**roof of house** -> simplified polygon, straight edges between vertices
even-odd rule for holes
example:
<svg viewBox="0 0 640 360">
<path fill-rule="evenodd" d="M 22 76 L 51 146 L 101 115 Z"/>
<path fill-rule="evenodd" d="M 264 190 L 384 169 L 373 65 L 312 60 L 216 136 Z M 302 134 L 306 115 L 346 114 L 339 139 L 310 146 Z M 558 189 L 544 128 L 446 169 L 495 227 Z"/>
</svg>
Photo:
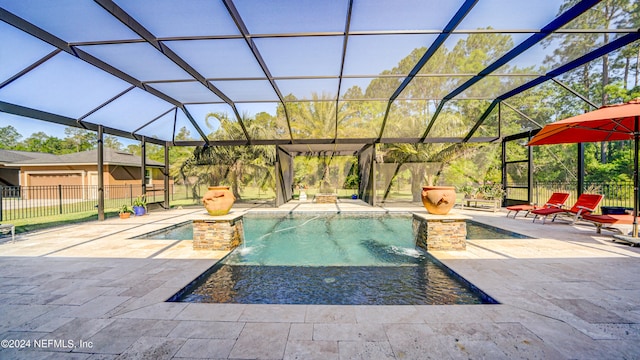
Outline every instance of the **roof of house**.
<svg viewBox="0 0 640 360">
<path fill-rule="evenodd" d="M 56 158 L 56 155 L 47 153 L 33 152 L 22 151 L 12 150 L 0 149 L 0 164 L 12 164 L 12 163 L 28 161 L 39 159 L 39 160 L 44 161 Z"/>
<path fill-rule="evenodd" d="M 0 163 L 11 166 L 18 166 L 55 165 L 95 165 L 97 162 L 97 149 L 82 152 L 59 155 L 24 152 L 16 152 L 17 154 L 6 154 L 0 152 Z M 105 165 L 115 165 L 140 167 L 141 163 L 140 156 L 125 152 L 109 148 L 104 148 L 103 153 L 103 161 Z M 146 165 L 153 167 L 164 166 L 162 163 L 148 159 Z"/>
</svg>

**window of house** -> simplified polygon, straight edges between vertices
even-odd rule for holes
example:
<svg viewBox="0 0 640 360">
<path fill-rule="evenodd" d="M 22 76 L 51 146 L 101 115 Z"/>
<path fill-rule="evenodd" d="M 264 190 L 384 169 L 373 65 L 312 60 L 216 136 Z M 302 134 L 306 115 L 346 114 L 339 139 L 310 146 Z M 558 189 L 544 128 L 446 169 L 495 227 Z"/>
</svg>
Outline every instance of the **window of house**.
<svg viewBox="0 0 640 360">
<path fill-rule="evenodd" d="M 145 169 L 145 184 L 148 185 L 152 185 L 152 174 L 151 169 Z"/>
</svg>

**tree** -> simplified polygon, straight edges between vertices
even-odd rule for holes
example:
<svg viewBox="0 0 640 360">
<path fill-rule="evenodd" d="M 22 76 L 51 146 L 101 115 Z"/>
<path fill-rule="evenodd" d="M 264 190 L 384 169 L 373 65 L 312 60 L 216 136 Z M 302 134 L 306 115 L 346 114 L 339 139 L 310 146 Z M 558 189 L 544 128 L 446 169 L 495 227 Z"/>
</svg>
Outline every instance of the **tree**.
<svg viewBox="0 0 640 360">
<path fill-rule="evenodd" d="M 16 146 L 16 150 L 19 150 L 33 152 L 39 152 L 55 154 L 64 154 L 67 147 L 65 141 L 58 138 L 50 136 L 43 132 L 37 132 L 32 134 L 27 138 Z"/>
<path fill-rule="evenodd" d="M 0 127 L 0 149 L 13 149 L 17 146 L 19 141 L 22 137 L 14 127 L 10 125 L 4 127 Z"/>
<path fill-rule="evenodd" d="M 104 145 L 105 147 L 120 151 L 121 150 L 122 150 L 123 145 L 118 139 L 118 138 L 112 135 L 106 135 L 104 138 Z"/>
<path fill-rule="evenodd" d="M 138 144 L 128 144 L 125 151 L 131 154 L 138 155 L 138 156 L 141 155 L 141 146 Z"/>
<path fill-rule="evenodd" d="M 238 146 L 232 147 L 228 146 L 196 147 L 191 157 L 184 162 L 180 170 L 183 178 L 196 177 L 193 197 L 199 196 L 195 193 L 198 185 L 221 184 L 230 186 L 236 198 L 241 200 L 240 184 L 255 179 L 261 187 L 275 187 L 275 179 L 272 170 L 275 163 L 275 147 L 262 145 L 255 146 Z M 207 125 L 212 125 L 211 120 L 217 119 L 220 125 L 209 137 L 213 139 L 220 139 L 237 138 L 244 136 L 238 124 L 229 119 L 228 114 L 218 113 L 211 113 L 207 115 Z M 244 116 L 243 122 L 251 138 L 261 138 L 274 130 L 264 126 L 264 121 L 271 121 L 263 117 L 258 120 Z"/>
<path fill-rule="evenodd" d="M 355 136 L 352 134 L 358 134 L 361 123 L 356 115 L 357 107 L 344 103 L 336 104 L 332 97 L 326 94 L 319 95 L 315 93 L 311 95 L 313 101 L 299 102 L 294 101 L 288 104 L 287 108 L 291 121 L 292 134 L 294 138 L 305 139 L 329 139 L 337 137 L 339 128 L 342 133 L 351 134 L 346 136 Z M 334 159 L 334 153 L 329 151 L 321 153 L 320 172 L 319 176 L 321 192 L 331 192 L 337 185 L 331 173 L 333 169 L 340 169 L 340 166 L 331 166 Z M 356 96 L 359 90 L 355 89 L 349 93 Z M 339 111 L 336 113 L 336 106 L 340 106 Z"/>
<path fill-rule="evenodd" d="M 588 98 L 597 104 L 610 104 L 629 100 L 629 96 L 634 93 L 630 79 L 637 60 L 640 45 L 633 43 L 617 51 L 610 53 L 562 75 L 559 79 L 575 91 Z M 583 29 L 638 28 L 638 2 L 626 0 L 604 0 L 566 26 L 569 29 Z M 535 178 L 539 181 L 576 181 L 576 145 L 555 145 L 534 148 L 535 168 Z M 545 59 L 544 65 L 548 68 L 555 68 L 609 42 L 612 35 L 605 31 L 577 35 L 549 37 L 545 42 L 546 46 L 554 45 L 552 54 Z M 609 170 L 620 167 L 616 164 L 607 164 L 621 158 L 618 152 L 628 150 L 625 144 L 620 142 L 600 143 L 597 152 L 591 152 L 594 148 L 593 144 L 585 146 L 585 179 L 598 178 L 602 181 L 609 181 L 612 174 Z M 540 125 L 593 110 L 592 106 L 581 100 L 572 93 L 558 87 L 547 87 L 550 91 L 540 103 L 550 104 L 547 118 L 541 118 Z M 571 0 L 563 3 L 559 10 L 560 14 L 578 2 Z M 529 110 L 542 107 L 535 104 L 527 104 Z"/>
<path fill-rule="evenodd" d="M 89 150 L 94 149 L 97 143 L 97 133 L 91 131 L 78 128 L 67 127 L 64 132 L 65 132 L 66 137 L 64 140 L 67 144 L 66 148 L 67 152 L 80 152 Z"/>
<path fill-rule="evenodd" d="M 291 122 L 291 126 L 294 138 L 311 139 L 321 139 L 334 138 L 336 135 L 336 102 L 327 94 L 322 94 L 312 93 L 312 101 L 304 102 L 293 102 L 288 104 L 288 111 Z M 347 114 L 342 114 L 343 118 Z"/>
<path fill-rule="evenodd" d="M 478 151 L 479 146 L 459 143 L 453 144 L 401 144 L 382 146 L 380 152 L 383 153 L 385 163 L 395 163 L 395 168 L 393 174 L 391 175 L 382 200 L 385 201 L 389 195 L 392 187 L 404 164 L 412 164 L 408 168 L 411 175 L 411 187 L 412 201 L 420 201 L 421 186 L 438 184 L 440 176 L 444 173 L 445 168 L 453 163 Z M 432 170 L 427 172 L 427 167 Z"/>
<path fill-rule="evenodd" d="M 383 198 L 383 202 L 389 195 L 392 187 L 404 167 L 408 167 L 411 178 L 411 191 L 414 201 L 419 201 L 420 187 L 425 184 L 436 184 L 441 176 L 446 173 L 445 169 L 456 162 L 460 162 L 478 151 L 481 147 L 465 144 L 447 144 L 443 143 L 421 144 L 405 144 L 380 145 L 380 152 L 384 153 L 384 163 L 394 163 L 395 168 L 390 177 Z M 460 84 L 460 78 L 450 76 L 444 77 L 425 76 L 414 78 L 411 85 L 405 89 L 402 96 L 412 101 L 396 101 L 385 130 L 386 136 L 415 136 L 424 132 L 432 118 L 431 108 L 437 105 L 435 100 L 426 100 L 440 98 Z M 478 73 L 514 46 L 511 36 L 496 34 L 473 34 L 457 42 L 453 49 L 441 48 L 421 70 L 420 74 L 454 73 Z M 429 137 L 450 137 L 466 135 L 476 121 L 488 106 L 488 102 L 481 100 L 463 100 L 447 102 L 437 119 L 438 123 L 447 125 L 432 127 Z M 467 96 L 471 98 L 481 98 L 487 92 L 499 85 L 497 78 L 489 78 L 467 90 Z M 407 72 L 411 69 L 426 49 L 420 48 L 414 50 L 398 64 L 398 71 Z M 496 151 L 490 151 L 493 166 L 485 168 L 478 181 L 485 181 L 488 175 L 491 179 L 495 178 L 496 161 L 500 162 Z"/>
<path fill-rule="evenodd" d="M 194 147 L 174 146 L 169 148 L 169 163 L 172 165 L 169 170 L 169 174 L 175 181 L 179 182 L 183 182 L 188 185 L 188 179 L 184 179 L 181 175 L 180 170 L 183 164 L 191 157 L 193 153 Z M 175 136 L 175 140 L 179 141 L 186 140 L 190 139 L 190 132 L 186 127 L 182 127 Z"/>
</svg>

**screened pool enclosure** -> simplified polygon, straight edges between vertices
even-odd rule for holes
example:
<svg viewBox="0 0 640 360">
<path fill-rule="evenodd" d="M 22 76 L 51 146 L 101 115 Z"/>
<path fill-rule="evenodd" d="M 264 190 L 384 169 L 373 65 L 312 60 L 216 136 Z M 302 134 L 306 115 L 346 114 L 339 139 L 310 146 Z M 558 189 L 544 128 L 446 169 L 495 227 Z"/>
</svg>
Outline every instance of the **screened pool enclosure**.
<svg viewBox="0 0 640 360">
<path fill-rule="evenodd" d="M 390 189 L 393 172 L 407 171 L 407 184 L 416 185 L 438 172 L 438 165 L 477 146 L 495 149 L 517 147 L 521 158 L 502 152 L 502 179 L 507 189 L 514 178 L 530 182 L 531 154 L 521 145 L 546 123 L 592 109 L 613 99 L 602 96 L 594 100 L 592 90 L 574 86 L 573 78 L 590 78 L 606 87 L 609 78 L 624 79 L 618 86 L 626 91 L 638 85 L 640 9 L 635 1 L 529 1 L 495 0 L 439 1 L 329 0 L 323 1 L 291 0 L 92 1 L 0 0 L 0 39 L 4 47 L 0 55 L 0 119 L 30 118 L 98 132 L 100 149 L 104 133 L 141 141 L 145 170 L 145 144 L 172 146 L 197 146 L 205 148 L 258 145 L 272 147 L 276 205 L 291 200 L 299 183 L 293 172 L 295 156 L 335 157 L 348 156 L 359 180 L 352 192 L 371 205 Z M 351 170 L 345 166 L 336 184 L 343 183 Z M 171 166 L 168 154 L 165 158 L 165 175 Z M 569 106 L 557 106 L 559 97 Z M 524 191 L 520 200 L 531 196 Z"/>
</svg>

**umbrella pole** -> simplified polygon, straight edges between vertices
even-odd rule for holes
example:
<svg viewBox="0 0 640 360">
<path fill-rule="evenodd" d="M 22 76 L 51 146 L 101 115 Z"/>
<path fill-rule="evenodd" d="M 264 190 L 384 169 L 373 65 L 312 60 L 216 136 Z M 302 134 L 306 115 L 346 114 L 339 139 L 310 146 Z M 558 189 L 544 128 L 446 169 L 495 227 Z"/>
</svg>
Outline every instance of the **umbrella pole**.
<svg viewBox="0 0 640 360">
<path fill-rule="evenodd" d="M 634 186 L 634 196 L 633 225 L 632 236 L 637 239 L 638 235 L 638 225 L 637 221 L 638 213 L 639 205 L 638 207 L 639 193 L 638 185 L 639 180 L 638 179 L 639 163 L 638 156 L 640 145 L 639 146 L 640 130 L 640 116 L 635 116 L 634 141 L 634 172 L 633 176 Z"/>
</svg>

